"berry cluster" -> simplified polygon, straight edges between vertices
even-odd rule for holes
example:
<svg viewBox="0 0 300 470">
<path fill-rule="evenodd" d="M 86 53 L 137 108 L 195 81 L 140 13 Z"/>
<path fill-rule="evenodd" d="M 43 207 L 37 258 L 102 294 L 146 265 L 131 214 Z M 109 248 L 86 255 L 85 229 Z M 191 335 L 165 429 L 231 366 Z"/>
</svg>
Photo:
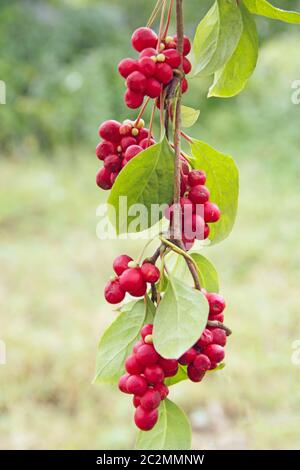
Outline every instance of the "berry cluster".
<svg viewBox="0 0 300 470">
<path fill-rule="evenodd" d="M 134 297 L 140 297 L 144 296 L 147 290 L 147 283 L 154 284 L 160 279 L 160 270 L 153 264 L 144 260 L 141 266 L 137 265 L 132 259 L 132 258 L 126 255 L 120 255 L 114 261 L 113 266 L 116 276 L 107 283 L 104 291 L 107 302 L 111 304 L 116 304 L 122 301 L 127 293 Z"/>
<path fill-rule="evenodd" d="M 186 161 L 182 157 L 181 174 L 181 196 L 180 203 L 181 215 L 182 241 L 187 251 L 191 249 L 196 239 L 201 240 L 208 238 L 210 232 L 209 223 L 215 223 L 220 219 L 221 213 L 219 207 L 215 204 L 209 201 L 210 193 L 208 189 L 205 185 L 206 181 L 206 176 L 204 171 L 200 170 L 194 170 L 190 171 L 189 167 Z M 166 211 L 165 216 L 171 221 L 174 213 L 174 207 L 172 204 Z"/>
<path fill-rule="evenodd" d="M 176 360 L 162 358 L 156 351 L 153 345 L 152 336 L 153 326 L 149 324 L 143 327 L 141 331 L 141 340 L 137 342 L 133 349 L 133 353 L 126 359 L 125 366 L 127 373 L 120 378 L 119 383 L 119 389 L 124 393 L 133 394 L 133 404 L 136 409 L 134 417 L 135 423 L 138 428 L 144 431 L 149 431 L 154 427 L 158 419 L 158 408 L 162 400 L 167 397 L 169 390 L 164 381 L 168 377 L 172 377 L 176 375 L 178 368 L 178 361 Z"/>
<path fill-rule="evenodd" d="M 223 361 L 225 355 L 224 351 L 224 347 L 226 344 L 226 333 L 222 328 L 207 326 L 199 339 L 194 346 L 184 353 L 179 359 L 179 364 L 187 366 L 187 373 L 190 380 L 194 382 L 200 382 L 204 377 L 206 372 L 209 370 L 215 369 L 219 363 Z M 224 299 L 221 295 L 214 293 L 208 293 L 203 290 L 209 304 L 209 320 L 215 320 L 223 322 L 224 318 L 223 312 L 226 306 Z"/>
<path fill-rule="evenodd" d="M 123 167 L 133 158 L 148 147 L 155 143 L 151 135 L 149 135 L 149 130 L 145 128 L 144 120 L 140 119 L 136 122 L 129 120 L 125 120 L 122 124 L 118 121 L 112 120 L 105 121 L 99 128 L 99 135 L 103 140 L 96 146 L 96 154 L 99 160 L 103 160 L 104 165 L 97 174 L 96 178 L 96 182 L 99 187 L 105 190 L 111 189 L 117 176 Z"/>
<path fill-rule="evenodd" d="M 119 64 L 118 68 L 120 75 L 126 79 L 127 90 L 125 94 L 125 102 L 128 107 L 132 109 L 139 108 L 142 104 L 145 96 L 155 99 L 159 97 L 164 87 L 168 85 L 172 80 L 175 72 L 181 65 L 181 57 L 177 50 L 177 36 L 168 36 L 160 41 L 156 33 L 151 28 L 141 27 L 134 32 L 132 36 L 132 45 L 135 50 L 140 53 L 138 60 L 130 58 L 123 59 Z M 191 44 L 189 38 L 185 36 L 184 40 L 183 63 L 182 63 L 185 76 L 191 71 L 191 63 L 186 57 L 189 53 L 191 49 Z M 185 93 L 188 88 L 188 83 L 185 77 L 182 81 L 182 92 Z"/>
</svg>

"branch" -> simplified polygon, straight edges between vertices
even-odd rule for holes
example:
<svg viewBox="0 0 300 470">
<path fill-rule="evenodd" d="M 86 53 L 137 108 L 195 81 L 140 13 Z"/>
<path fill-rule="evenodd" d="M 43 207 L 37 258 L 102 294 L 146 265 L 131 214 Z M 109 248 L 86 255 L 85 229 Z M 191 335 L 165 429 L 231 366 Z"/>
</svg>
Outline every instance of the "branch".
<svg viewBox="0 0 300 470">
<path fill-rule="evenodd" d="M 232 334 L 232 330 L 225 325 L 219 321 L 214 321 L 208 320 L 207 322 L 207 326 L 223 329 L 226 333 L 226 336 L 230 336 Z"/>
</svg>

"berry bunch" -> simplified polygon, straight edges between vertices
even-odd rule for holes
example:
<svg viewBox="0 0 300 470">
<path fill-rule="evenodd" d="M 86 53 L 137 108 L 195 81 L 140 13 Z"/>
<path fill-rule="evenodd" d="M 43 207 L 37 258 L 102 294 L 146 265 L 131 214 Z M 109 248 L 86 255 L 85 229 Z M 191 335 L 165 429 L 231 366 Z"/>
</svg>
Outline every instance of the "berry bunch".
<svg viewBox="0 0 300 470">
<path fill-rule="evenodd" d="M 113 266 L 116 276 L 109 281 L 105 287 L 105 298 L 109 304 L 116 304 L 122 301 L 127 293 L 134 297 L 140 297 L 144 296 L 147 290 L 147 283 L 154 284 L 160 279 L 160 270 L 153 264 L 144 260 L 141 266 L 137 265 L 132 259 L 132 258 L 126 255 L 120 255 L 114 261 Z"/>
<path fill-rule="evenodd" d="M 209 201 L 210 197 L 210 193 L 208 189 L 205 185 L 206 181 L 206 175 L 204 171 L 200 170 L 194 170 L 190 171 L 189 167 L 186 161 L 182 158 L 181 173 L 181 197 L 180 202 L 182 237 L 182 241 L 187 251 L 191 249 L 196 239 L 201 240 L 208 238 L 210 232 L 209 223 L 215 223 L 220 219 L 221 213 L 219 207 L 215 204 Z M 171 204 L 164 215 L 171 221 L 174 214 L 174 206 Z"/>
<path fill-rule="evenodd" d="M 118 68 L 120 75 L 126 79 L 127 90 L 125 94 L 125 102 L 128 107 L 132 109 L 139 108 L 142 104 L 145 96 L 155 99 L 159 97 L 164 87 L 168 85 L 172 80 L 176 71 L 181 66 L 181 57 L 177 50 L 177 36 L 168 36 L 160 41 L 157 35 L 152 29 L 145 27 L 140 27 L 132 34 L 132 46 L 139 54 L 139 59 L 137 60 L 130 58 L 123 59 L 119 64 Z M 184 41 L 183 61 L 182 62 L 184 74 L 187 75 L 191 70 L 191 63 L 186 57 L 189 53 L 191 49 L 191 44 L 189 38 L 185 36 Z M 182 81 L 182 92 L 185 93 L 188 88 L 188 83 L 185 77 Z"/>
<path fill-rule="evenodd" d="M 105 190 L 111 189 L 117 176 L 123 167 L 133 158 L 148 147 L 155 143 L 151 135 L 149 135 L 149 130 L 144 127 L 145 124 L 142 118 L 137 121 L 125 120 L 122 124 L 118 121 L 112 120 L 105 121 L 99 128 L 99 135 L 103 140 L 96 146 L 96 154 L 99 160 L 103 161 L 104 165 L 97 174 L 96 178 L 96 182 L 99 187 Z"/>
<path fill-rule="evenodd" d="M 141 331 L 141 340 L 137 342 L 133 349 L 133 353 L 126 359 L 125 366 L 127 373 L 120 378 L 119 383 L 119 388 L 121 392 L 134 395 L 133 400 L 133 404 L 136 409 L 134 417 L 135 423 L 138 428 L 144 431 L 149 431 L 154 427 L 158 419 L 158 408 L 162 400 L 166 398 L 169 392 L 168 386 L 163 382 L 166 378 L 175 376 L 178 369 L 178 360 L 165 359 L 158 354 L 153 345 L 152 337 L 153 325 L 148 324 L 143 327 Z"/>
</svg>

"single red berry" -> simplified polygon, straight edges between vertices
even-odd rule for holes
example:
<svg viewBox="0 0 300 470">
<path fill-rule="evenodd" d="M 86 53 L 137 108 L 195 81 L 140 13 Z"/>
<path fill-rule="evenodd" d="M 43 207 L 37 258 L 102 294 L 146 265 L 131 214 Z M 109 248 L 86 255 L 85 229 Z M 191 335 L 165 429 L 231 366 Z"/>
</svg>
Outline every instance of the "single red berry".
<svg viewBox="0 0 300 470">
<path fill-rule="evenodd" d="M 130 376 L 129 374 L 124 374 L 126 375 L 121 376 L 119 380 L 118 387 L 119 385 L 119 390 L 124 393 L 128 394 L 129 393 L 127 389 L 127 381 Z"/>
<path fill-rule="evenodd" d="M 189 190 L 188 198 L 195 204 L 203 204 L 208 201 L 210 195 L 209 191 L 206 186 L 202 185 L 197 185 L 193 187 L 192 187 L 190 191 Z"/>
<path fill-rule="evenodd" d="M 118 172 L 112 172 L 111 175 L 111 179 L 110 177 L 111 183 L 112 187 L 118 175 Z"/>
<path fill-rule="evenodd" d="M 154 390 L 156 390 L 160 393 L 161 399 L 162 400 L 163 400 L 168 396 L 169 392 L 169 388 L 163 383 L 159 383 L 155 385 L 154 386 Z"/>
<path fill-rule="evenodd" d="M 153 331 L 153 325 L 151 324 L 146 324 L 146 326 L 145 324 L 141 330 L 141 336 L 143 340 L 147 337 L 145 336 L 152 335 Z"/>
<path fill-rule="evenodd" d="M 196 357 L 197 355 L 197 351 L 193 348 L 191 348 L 187 351 L 180 357 L 178 362 L 182 365 L 188 365 L 192 363 Z"/>
<path fill-rule="evenodd" d="M 193 366 L 198 370 L 201 371 L 205 371 L 209 370 L 211 366 L 211 362 L 207 355 L 203 354 L 198 354 L 194 360 L 193 362 Z"/>
<path fill-rule="evenodd" d="M 126 137 L 131 136 L 132 128 L 133 126 L 131 124 L 127 123 L 123 123 L 120 127 L 120 132 L 121 136 L 122 136 Z"/>
<path fill-rule="evenodd" d="M 180 160 L 181 164 L 181 169 L 184 175 L 188 176 L 190 172 L 189 165 L 185 158 L 181 156 Z"/>
<path fill-rule="evenodd" d="M 156 63 L 149 57 L 145 56 L 145 57 L 140 58 L 138 63 L 140 72 L 144 74 L 147 78 L 151 77 L 155 74 L 156 68 Z"/>
<path fill-rule="evenodd" d="M 180 195 L 183 196 L 184 196 L 185 193 L 187 189 L 187 175 L 183 175 L 181 176 L 180 191 Z"/>
<path fill-rule="evenodd" d="M 144 283 L 142 274 L 140 268 L 128 268 L 121 274 L 120 279 L 120 284 L 124 291 L 125 291 L 129 292 L 141 287 Z"/>
<path fill-rule="evenodd" d="M 125 292 L 121 286 L 120 283 L 119 279 L 114 279 L 116 280 L 110 281 L 106 284 L 104 294 L 105 292 L 105 298 L 108 303 L 113 304 L 117 304 L 121 302 L 124 298 L 125 296 Z"/>
<path fill-rule="evenodd" d="M 147 79 L 144 74 L 138 71 L 134 72 L 128 76 L 127 81 L 127 85 L 130 90 L 136 93 L 144 94 L 146 90 L 147 83 Z"/>
<path fill-rule="evenodd" d="M 128 269 L 128 263 L 132 261 L 133 261 L 132 258 L 127 255 L 120 255 L 114 260 L 113 264 L 113 268 L 116 274 L 119 276 L 127 269 Z"/>
<path fill-rule="evenodd" d="M 205 329 L 202 334 L 200 338 L 197 342 L 197 344 L 200 348 L 204 348 L 211 344 L 213 340 L 213 336 L 211 331 L 207 329 Z"/>
<path fill-rule="evenodd" d="M 213 223 L 218 221 L 220 219 L 221 213 L 219 207 L 215 204 L 208 201 L 204 205 L 204 216 L 205 222 L 209 223 Z"/>
<path fill-rule="evenodd" d="M 128 107 L 131 109 L 135 109 L 139 108 L 142 104 L 144 99 L 144 95 L 140 93 L 133 92 L 132 90 L 128 89 L 125 94 L 124 99 L 127 106 Z"/>
<path fill-rule="evenodd" d="M 145 92 L 147 96 L 153 99 L 159 97 L 161 92 L 162 87 L 160 82 L 157 79 L 153 78 L 149 78 L 147 81 L 146 87 L 146 91 Z"/>
<path fill-rule="evenodd" d="M 132 375 L 138 375 L 142 373 L 144 368 L 143 367 L 137 360 L 136 356 L 137 355 L 133 354 L 129 356 L 128 356 L 125 362 L 125 368 L 128 373 Z"/>
<path fill-rule="evenodd" d="M 148 137 L 144 139 L 139 142 L 139 144 L 144 150 L 153 145 L 156 143 L 154 139 L 148 139 Z"/>
<path fill-rule="evenodd" d="M 216 293 L 208 293 L 206 297 L 209 303 L 210 311 L 211 314 L 216 315 L 221 314 L 224 310 L 226 306 L 226 304 L 224 298 L 220 295 Z"/>
<path fill-rule="evenodd" d="M 166 58 L 166 63 L 169 65 L 174 69 L 175 69 L 179 67 L 181 63 L 181 59 L 180 55 L 176 49 L 166 49 L 168 50 L 164 51 L 164 54 Z"/>
<path fill-rule="evenodd" d="M 151 384 L 156 384 L 162 382 L 163 382 L 165 376 L 162 367 L 156 364 L 148 366 L 146 366 L 144 372 L 145 377 L 148 383 Z"/>
<path fill-rule="evenodd" d="M 206 175 L 204 171 L 200 170 L 191 170 L 188 176 L 188 182 L 191 187 L 197 186 L 200 185 L 205 185 L 206 181 Z"/>
<path fill-rule="evenodd" d="M 204 349 L 203 353 L 208 356 L 211 362 L 215 363 L 219 363 L 224 359 L 225 355 L 224 348 L 221 346 L 217 344 L 211 344 Z"/>
<path fill-rule="evenodd" d="M 216 314 L 218 315 L 212 314 L 210 312 L 209 316 L 209 320 L 216 321 L 220 321 L 222 324 L 224 320 L 224 314 L 220 313 L 222 314 Z"/>
<path fill-rule="evenodd" d="M 108 169 L 111 172 L 116 172 L 120 170 L 121 166 L 121 161 L 118 155 L 108 155 L 104 160 L 104 167 Z"/>
<path fill-rule="evenodd" d="M 200 371 L 197 369 L 192 365 L 188 365 L 187 371 L 189 379 L 194 382 L 201 382 L 205 375 L 205 371 Z"/>
<path fill-rule="evenodd" d="M 166 36 L 165 43 L 166 49 L 176 49 L 177 46 L 176 43 L 175 39 L 170 36 L 168 36 L 167 38 Z"/>
<path fill-rule="evenodd" d="M 137 360 L 144 366 L 149 366 L 157 364 L 159 357 L 158 353 L 157 353 L 152 345 L 146 344 L 139 347 L 136 353 Z"/>
<path fill-rule="evenodd" d="M 145 410 L 150 411 L 156 409 L 159 405 L 161 401 L 161 396 L 159 392 L 157 390 L 153 389 L 149 389 L 141 398 L 140 400 L 140 404 Z"/>
<path fill-rule="evenodd" d="M 113 144 L 111 142 L 107 141 L 103 141 L 99 143 L 96 148 L 96 153 L 97 157 L 101 160 L 103 160 L 108 156 L 112 154 L 114 154 L 115 148 Z"/>
<path fill-rule="evenodd" d="M 140 375 L 131 375 L 127 380 L 126 385 L 128 392 L 129 393 L 134 395 L 141 396 L 145 394 L 148 388 L 148 385 L 145 378 Z"/>
<path fill-rule="evenodd" d="M 192 229 L 195 235 L 195 238 L 198 240 L 203 240 L 205 237 L 205 224 L 203 219 L 200 215 L 196 214 L 193 214 L 192 217 Z"/>
<path fill-rule="evenodd" d="M 118 68 L 119 72 L 122 77 L 127 78 L 132 72 L 140 70 L 139 69 L 139 65 L 137 60 L 129 58 L 125 58 L 119 63 Z"/>
<path fill-rule="evenodd" d="M 138 406 L 140 406 L 141 400 L 142 399 L 138 396 L 134 396 L 133 399 L 133 404 L 136 409 Z"/>
<path fill-rule="evenodd" d="M 181 81 L 181 86 L 182 92 L 183 94 L 187 92 L 188 88 L 189 87 L 188 82 L 186 78 L 183 78 L 182 83 Z"/>
<path fill-rule="evenodd" d="M 185 57 L 184 56 L 183 63 L 183 68 L 184 72 L 186 75 L 190 73 L 192 68 L 192 65 L 190 61 Z"/>
<path fill-rule="evenodd" d="M 145 27 L 141 27 L 134 31 L 134 32 L 132 36 L 132 45 L 135 50 L 139 52 L 143 51 L 143 49 L 150 48 L 156 48 L 158 39 L 156 34 L 152 29 Z"/>
<path fill-rule="evenodd" d="M 153 284 L 157 282 L 160 278 L 160 272 L 158 268 L 153 264 L 148 262 L 145 262 L 141 267 L 141 271 L 145 282 Z"/>
<path fill-rule="evenodd" d="M 121 124 L 118 122 L 114 120 L 109 120 L 105 122 L 100 126 L 99 130 L 99 134 L 101 138 L 110 142 L 115 143 L 119 143 L 121 137 L 119 132 Z"/>
<path fill-rule="evenodd" d="M 165 85 L 169 83 L 173 78 L 173 69 L 168 64 L 164 63 L 157 63 L 156 68 L 155 76 L 159 82 Z"/>
<path fill-rule="evenodd" d="M 125 154 L 125 158 L 128 162 L 129 161 L 137 155 L 143 151 L 143 149 L 141 146 L 137 145 L 130 145 L 126 150 Z"/>
<path fill-rule="evenodd" d="M 186 36 L 184 36 L 183 52 L 184 56 L 188 55 L 191 50 L 191 44 L 190 39 Z M 174 40 L 177 46 L 178 39 L 176 34 L 174 37 Z"/>
<path fill-rule="evenodd" d="M 138 349 L 143 345 L 144 345 L 144 341 L 143 340 L 139 340 L 135 345 L 133 349 L 133 352 L 136 353 L 137 353 Z"/>
<path fill-rule="evenodd" d="M 226 344 L 227 340 L 226 333 L 223 329 L 219 328 L 213 328 L 211 331 L 213 338 L 213 343 L 224 347 Z"/>
<path fill-rule="evenodd" d="M 131 291 L 128 291 L 129 294 L 134 297 L 143 297 L 146 293 L 147 289 L 147 285 L 146 282 L 142 282 L 144 283 L 140 286 L 138 286 L 134 287 Z"/>
<path fill-rule="evenodd" d="M 112 186 L 111 181 L 111 172 L 107 169 L 104 167 L 98 171 L 98 172 L 96 176 L 96 183 L 100 188 L 104 190 L 108 190 L 111 189 Z"/>
<path fill-rule="evenodd" d="M 162 368 L 164 372 L 165 377 L 171 377 L 175 376 L 178 370 L 178 361 L 175 359 L 170 359 L 160 358 L 158 362 L 158 363 Z"/>
<path fill-rule="evenodd" d="M 157 53 L 155 48 L 144 48 L 146 49 L 142 50 L 139 56 L 140 59 L 144 57 L 156 57 Z"/>
<path fill-rule="evenodd" d="M 138 428 L 143 431 L 148 431 L 152 429 L 155 425 L 157 423 L 158 417 L 158 413 L 157 409 L 151 411 L 147 411 L 143 408 L 140 406 L 136 409 L 134 417 L 135 423 Z"/>
<path fill-rule="evenodd" d="M 136 139 L 134 137 L 130 136 L 125 136 L 127 137 L 122 138 L 121 143 L 122 151 L 125 152 L 129 146 L 136 145 Z"/>
<path fill-rule="evenodd" d="M 148 138 L 149 134 L 149 129 L 143 128 L 142 127 L 139 131 L 139 134 L 137 135 L 137 139 L 140 144 L 140 141 L 146 138 Z"/>
</svg>

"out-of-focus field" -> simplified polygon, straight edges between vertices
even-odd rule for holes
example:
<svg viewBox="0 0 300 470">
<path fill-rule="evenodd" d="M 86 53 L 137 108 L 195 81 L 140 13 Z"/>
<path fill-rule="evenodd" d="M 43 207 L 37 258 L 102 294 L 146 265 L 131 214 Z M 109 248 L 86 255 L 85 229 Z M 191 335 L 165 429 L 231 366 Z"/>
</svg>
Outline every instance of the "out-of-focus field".
<svg viewBox="0 0 300 470">
<path fill-rule="evenodd" d="M 0 308 L 1 312 L 0 337 L 7 345 L 7 365 L 0 365 L 0 448 L 17 449 L 94 449 L 133 448 L 135 432 L 130 399 L 109 386 L 92 385 L 97 342 L 101 333 L 115 315 L 103 300 L 103 286 L 111 274 L 112 259 L 120 252 L 138 253 L 144 242 L 101 241 L 96 238 L 96 206 L 107 197 L 94 186 L 94 176 L 98 165 L 90 149 L 56 151 L 52 159 L 16 157 L 0 161 Z M 300 78 L 299 53 L 299 34 L 273 39 L 264 46 L 257 71 L 247 91 L 232 102 L 225 101 L 206 117 L 204 111 L 192 134 L 235 156 L 241 172 L 241 191 L 239 215 L 234 231 L 229 239 L 219 246 L 205 249 L 205 254 L 214 261 L 220 273 L 223 293 L 228 301 L 227 322 L 234 331 L 227 348 L 226 368 L 198 385 L 183 383 L 170 392 L 191 417 L 193 426 L 193 447 L 197 449 L 261 449 L 300 448 L 300 397 L 299 386 L 300 366 L 292 363 L 292 343 L 300 337 L 299 288 L 300 262 L 299 234 L 300 168 L 300 107 L 291 103 L 291 82 Z"/>
</svg>

